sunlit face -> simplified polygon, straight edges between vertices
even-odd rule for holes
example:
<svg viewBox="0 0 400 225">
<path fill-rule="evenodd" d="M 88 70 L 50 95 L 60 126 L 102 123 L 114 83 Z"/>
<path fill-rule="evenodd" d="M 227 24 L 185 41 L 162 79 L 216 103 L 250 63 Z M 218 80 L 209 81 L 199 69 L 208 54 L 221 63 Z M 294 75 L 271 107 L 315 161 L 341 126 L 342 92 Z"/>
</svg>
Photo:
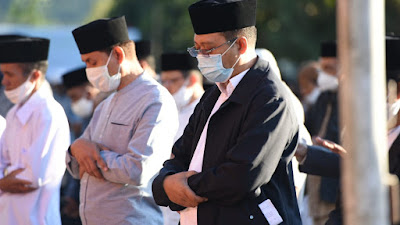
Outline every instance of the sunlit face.
<svg viewBox="0 0 400 225">
<path fill-rule="evenodd" d="M 316 82 L 310 79 L 306 79 L 310 77 L 306 77 L 304 76 L 300 78 L 298 82 L 299 82 L 299 89 L 301 96 L 305 96 L 311 93 L 316 86 Z"/>
<path fill-rule="evenodd" d="M 319 61 L 320 62 L 320 66 L 321 70 L 322 70 L 328 74 L 333 76 L 337 76 L 337 69 L 338 71 L 337 62 L 337 58 L 335 57 L 321 57 Z"/>
<path fill-rule="evenodd" d="M 18 63 L 2 63 L 4 64 L 0 64 L 0 69 L 3 74 L 3 77 L 2 84 L 5 88 L 5 90 L 9 91 L 14 89 L 18 87 L 25 82 L 28 78 L 29 77 L 24 74 L 22 69 Z"/>
<path fill-rule="evenodd" d="M 81 57 L 82 61 L 85 63 L 87 68 L 91 68 L 98 67 L 106 65 L 107 61 L 109 57 L 105 52 L 99 51 L 95 51 L 90 53 L 82 54 Z M 111 56 L 110 61 L 107 67 L 110 75 L 116 74 L 118 72 L 119 64 L 117 59 L 115 56 L 115 52 L 113 52 Z"/>
<path fill-rule="evenodd" d="M 184 85 L 185 81 L 184 77 L 181 71 L 177 70 L 173 70 L 169 71 L 163 71 L 161 74 L 161 81 L 163 86 L 172 94 L 174 94 Z"/>
<path fill-rule="evenodd" d="M 234 65 L 237 60 L 237 56 L 239 55 L 238 49 L 233 46 L 228 51 L 227 50 L 230 46 L 232 44 L 228 44 L 222 45 L 228 41 L 222 34 L 223 33 L 212 33 L 208 34 L 203 34 L 199 35 L 195 34 L 194 39 L 194 47 L 199 50 L 201 49 L 203 50 L 207 50 L 220 46 L 222 46 L 218 48 L 209 53 L 210 54 L 223 54 L 226 50 L 227 52 L 223 55 L 222 58 L 223 66 L 226 68 L 230 68 Z M 234 45 L 238 44 L 236 42 Z"/>
</svg>

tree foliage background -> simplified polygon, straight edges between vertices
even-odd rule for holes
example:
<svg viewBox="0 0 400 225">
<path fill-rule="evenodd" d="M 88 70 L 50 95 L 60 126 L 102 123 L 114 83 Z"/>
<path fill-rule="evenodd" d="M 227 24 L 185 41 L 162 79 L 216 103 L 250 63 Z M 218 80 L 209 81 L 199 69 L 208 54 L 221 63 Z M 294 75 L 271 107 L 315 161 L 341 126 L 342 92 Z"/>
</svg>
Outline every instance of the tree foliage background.
<svg viewBox="0 0 400 225">
<path fill-rule="evenodd" d="M 67 0 L 0 0 L 0 22 L 8 22 L 38 25 L 43 24 L 72 24 L 79 25 L 98 18 L 125 15 L 129 25 L 140 29 L 144 38 L 153 41 L 153 52 L 157 59 L 162 52 L 175 51 L 185 51 L 188 46 L 193 46 L 193 32 L 187 8 L 196 0 Z M 270 49 L 278 60 L 284 76 L 291 78 L 296 71 L 289 71 L 285 74 L 285 65 L 293 65 L 295 69 L 300 63 L 309 60 L 314 60 L 318 58 L 320 41 L 334 39 L 336 38 L 336 0 L 258 0 L 257 19 L 258 36 L 257 47 Z M 386 31 L 400 34 L 400 0 L 386 0 Z"/>
</svg>

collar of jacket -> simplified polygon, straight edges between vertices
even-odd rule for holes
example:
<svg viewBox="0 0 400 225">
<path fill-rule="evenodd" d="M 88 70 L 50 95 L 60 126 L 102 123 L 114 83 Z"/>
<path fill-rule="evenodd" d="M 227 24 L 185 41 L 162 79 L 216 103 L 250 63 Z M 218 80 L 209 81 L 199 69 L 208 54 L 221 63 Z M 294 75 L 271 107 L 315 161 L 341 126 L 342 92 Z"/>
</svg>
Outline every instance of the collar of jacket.
<svg viewBox="0 0 400 225">
<path fill-rule="evenodd" d="M 250 69 L 239 83 L 235 89 L 232 94 L 224 104 L 224 105 L 228 102 L 235 102 L 233 103 L 243 104 L 247 102 L 254 91 L 254 88 L 258 85 L 263 76 L 259 76 L 261 74 L 270 72 L 270 67 L 268 62 L 258 58 L 256 62 Z M 210 92 L 204 101 L 203 108 L 207 111 L 211 111 L 221 93 L 217 86 L 215 85 L 210 88 Z"/>
</svg>

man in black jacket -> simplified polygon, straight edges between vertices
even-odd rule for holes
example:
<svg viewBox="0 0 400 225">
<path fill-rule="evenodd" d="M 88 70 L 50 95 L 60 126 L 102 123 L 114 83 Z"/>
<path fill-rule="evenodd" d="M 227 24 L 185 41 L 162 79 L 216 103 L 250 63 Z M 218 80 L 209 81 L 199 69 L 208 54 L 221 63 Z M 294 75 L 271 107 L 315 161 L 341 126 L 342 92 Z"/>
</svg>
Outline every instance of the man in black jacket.
<svg viewBox="0 0 400 225">
<path fill-rule="evenodd" d="M 195 3 L 188 7 L 195 33 L 194 39 L 195 47 L 187 49 L 192 56 L 197 57 L 199 69 L 206 78 L 217 83 L 205 92 L 191 117 L 182 137 L 178 139 L 173 148 L 174 158 L 165 162 L 163 168 L 153 182 L 153 195 L 158 205 L 169 206 L 172 210 L 180 211 L 181 224 L 215 225 L 224 224 L 236 225 L 250 224 L 297 225 L 301 224 L 294 188 L 291 161 L 297 141 L 298 125 L 293 107 L 290 102 L 290 96 L 280 81 L 270 68 L 268 62 L 258 59 L 255 52 L 256 34 L 255 22 L 256 0 L 215 1 L 208 0 Z"/>
</svg>

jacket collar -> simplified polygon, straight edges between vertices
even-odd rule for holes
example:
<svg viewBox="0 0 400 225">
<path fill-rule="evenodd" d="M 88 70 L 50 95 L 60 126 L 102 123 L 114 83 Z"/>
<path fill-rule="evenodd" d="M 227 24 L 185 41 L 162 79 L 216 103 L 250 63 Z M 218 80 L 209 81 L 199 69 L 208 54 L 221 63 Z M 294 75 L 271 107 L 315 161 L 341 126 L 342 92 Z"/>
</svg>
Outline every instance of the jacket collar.
<svg viewBox="0 0 400 225">
<path fill-rule="evenodd" d="M 235 102 L 241 104 L 247 103 L 251 94 L 254 93 L 254 88 L 260 84 L 260 80 L 264 77 L 259 75 L 264 74 L 265 74 L 269 73 L 270 69 L 269 64 L 267 61 L 261 60 L 259 57 L 256 62 L 247 73 L 240 82 L 228 100 L 232 102 Z"/>
<path fill-rule="evenodd" d="M 248 100 L 250 96 L 254 91 L 254 88 L 258 85 L 263 76 L 260 76 L 260 74 L 266 74 L 270 72 L 269 62 L 262 60 L 258 57 L 256 62 L 241 80 L 235 89 L 232 94 L 228 99 L 223 105 L 228 102 L 233 102 L 241 104 L 245 104 Z M 211 112 L 221 92 L 218 87 L 215 85 L 210 88 L 208 96 L 204 99 L 203 108 L 207 115 Z"/>
</svg>

